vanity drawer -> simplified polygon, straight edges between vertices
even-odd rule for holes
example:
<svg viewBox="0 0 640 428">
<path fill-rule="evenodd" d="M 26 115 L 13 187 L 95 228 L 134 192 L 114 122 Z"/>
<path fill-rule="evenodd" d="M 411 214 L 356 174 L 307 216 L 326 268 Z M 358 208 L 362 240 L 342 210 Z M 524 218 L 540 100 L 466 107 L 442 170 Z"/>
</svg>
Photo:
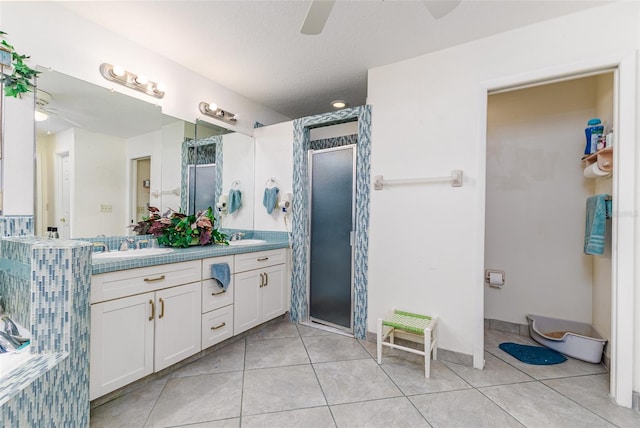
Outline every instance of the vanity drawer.
<svg viewBox="0 0 640 428">
<path fill-rule="evenodd" d="M 231 280 L 225 292 L 216 280 L 210 279 L 203 280 L 202 287 L 202 313 L 204 313 L 229 305 L 233 303 L 234 282 L 234 275 L 231 275 Z"/>
<path fill-rule="evenodd" d="M 207 313 L 202 315 L 202 348 L 203 350 L 233 336 L 233 305 L 229 305 L 224 307 Z"/>
<path fill-rule="evenodd" d="M 91 281 L 91 296 L 90 303 L 95 303 L 166 288 L 189 283 L 201 281 L 201 260 L 190 261 L 138 268 L 93 275 Z"/>
<path fill-rule="evenodd" d="M 272 250 L 249 253 L 237 254 L 235 256 L 235 272 L 242 272 L 285 263 L 286 257 L 286 249 L 275 249 L 277 250 Z"/>
</svg>

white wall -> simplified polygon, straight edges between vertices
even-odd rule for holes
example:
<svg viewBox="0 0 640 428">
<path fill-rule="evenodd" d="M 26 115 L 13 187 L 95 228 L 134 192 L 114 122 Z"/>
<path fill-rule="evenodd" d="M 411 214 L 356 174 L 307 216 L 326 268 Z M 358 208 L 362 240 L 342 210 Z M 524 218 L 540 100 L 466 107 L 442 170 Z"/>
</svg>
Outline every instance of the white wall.
<svg viewBox="0 0 640 428">
<path fill-rule="evenodd" d="M 32 93 L 24 94 L 22 100 L 10 97 L 4 97 L 4 119 L 2 154 L 2 176 L 0 206 L 3 215 L 34 215 L 34 166 L 35 144 L 34 138 L 35 128 L 35 123 L 33 119 L 33 111 L 34 105 Z"/>
<path fill-rule="evenodd" d="M 74 182 L 72 190 L 72 227 L 71 234 L 72 238 L 96 236 L 102 234 L 109 236 L 126 235 L 128 230 L 126 194 L 128 186 L 126 148 L 126 141 L 115 137 L 89 132 L 76 127 L 75 132 L 73 168 L 74 172 Z M 112 206 L 112 212 L 101 212 L 100 208 L 103 204 Z M 86 162 L 83 159 L 96 159 L 101 159 L 100 163 Z"/>
<path fill-rule="evenodd" d="M 371 192 L 369 275 L 368 329 L 374 332 L 376 319 L 392 306 L 436 314 L 441 317 L 440 347 L 475 356 L 474 364 L 481 365 L 482 351 L 482 315 L 481 307 L 483 284 L 483 256 L 479 249 L 483 247 L 483 213 L 480 209 L 485 190 L 479 187 L 483 152 L 479 148 L 482 113 L 478 101 L 486 82 L 520 74 L 525 81 L 529 72 L 590 60 L 599 55 L 635 52 L 638 47 L 638 5 L 632 2 L 619 2 L 580 13 L 544 22 L 369 71 L 368 101 L 372 106 L 372 175 L 384 174 L 385 178 L 447 175 L 453 169 L 464 169 L 465 179 L 463 188 L 451 188 L 447 184 L 399 187 Z M 615 31 L 592 31 L 603 22 L 615 22 Z"/>
<path fill-rule="evenodd" d="M 276 209 L 269 215 L 263 204 L 263 196 L 266 183 L 269 178 L 274 177 L 279 185 L 280 193 L 293 193 L 292 181 L 293 177 L 293 166 L 292 162 L 293 156 L 293 122 L 289 121 L 279 124 L 255 129 L 254 137 L 255 141 L 255 202 L 254 229 L 260 230 L 283 231 L 287 230 L 284 220 L 284 214 Z M 293 203 L 302 203 L 294 200 Z M 290 218 L 288 218 L 290 228 Z"/>
<path fill-rule="evenodd" d="M 488 96 L 487 124 L 485 268 L 506 271 L 506 283 L 501 289 L 485 285 L 485 318 L 524 324 L 528 313 L 578 321 L 592 324 L 592 260 L 598 257 L 583 255 L 585 201 L 593 192 L 593 180 L 585 178 L 580 160 L 584 151 L 584 128 L 589 119 L 596 116 L 596 100 L 597 78 L 591 77 Z"/>
<path fill-rule="evenodd" d="M 160 153 L 161 159 L 161 180 L 152 184 L 152 193 L 156 191 L 157 197 L 151 196 L 151 205 L 158 207 L 163 213 L 170 208 L 176 211 L 180 211 L 180 195 L 170 194 L 172 193 L 161 194 L 162 191 L 170 191 L 176 189 L 180 190 L 182 173 L 181 160 L 182 144 L 185 139 L 185 123 L 182 121 L 176 121 L 162 127 L 161 137 L 162 141 Z M 163 184 L 161 189 L 158 183 Z"/>
<path fill-rule="evenodd" d="M 244 229 L 253 230 L 254 205 L 255 201 L 255 178 L 254 174 L 255 146 L 253 138 L 239 133 L 224 134 L 222 138 L 223 155 L 222 194 L 227 196 L 233 183 L 237 181 L 238 184 L 236 188 L 241 191 L 241 197 L 242 203 L 240 209 L 230 214 L 223 216 L 222 221 L 222 226 L 226 228 Z"/>
<path fill-rule="evenodd" d="M 325 139 L 342 136 L 349 135 L 358 134 L 358 121 L 346 123 L 310 129 L 310 141 Z"/>
</svg>

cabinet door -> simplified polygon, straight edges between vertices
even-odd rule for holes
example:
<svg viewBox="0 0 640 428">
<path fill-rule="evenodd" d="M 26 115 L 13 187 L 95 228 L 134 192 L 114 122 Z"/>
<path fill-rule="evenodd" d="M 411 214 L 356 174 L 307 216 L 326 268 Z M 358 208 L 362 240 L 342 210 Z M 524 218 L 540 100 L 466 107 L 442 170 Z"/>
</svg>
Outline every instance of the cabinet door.
<svg viewBox="0 0 640 428">
<path fill-rule="evenodd" d="M 262 270 L 255 270 L 236 274 L 235 273 L 234 308 L 234 335 L 238 334 L 262 323 L 262 306 L 261 293 Z"/>
<path fill-rule="evenodd" d="M 153 372 L 153 354 L 154 322 L 152 316 L 154 301 L 154 293 L 147 293 L 140 295 L 134 296 L 97 304 L 91 306 L 90 375 L 90 400 L 94 399 L 143 377 Z"/>
<path fill-rule="evenodd" d="M 265 322 L 283 314 L 286 312 L 285 301 L 286 303 L 285 286 L 285 265 L 283 264 L 261 269 L 260 271 L 264 275 L 264 283 L 261 289 L 262 293 L 262 322 Z"/>
<path fill-rule="evenodd" d="M 197 282 L 163 290 L 156 291 L 156 321 L 155 344 L 155 371 L 161 370 L 196 353 L 201 350 L 201 283 Z"/>
</svg>

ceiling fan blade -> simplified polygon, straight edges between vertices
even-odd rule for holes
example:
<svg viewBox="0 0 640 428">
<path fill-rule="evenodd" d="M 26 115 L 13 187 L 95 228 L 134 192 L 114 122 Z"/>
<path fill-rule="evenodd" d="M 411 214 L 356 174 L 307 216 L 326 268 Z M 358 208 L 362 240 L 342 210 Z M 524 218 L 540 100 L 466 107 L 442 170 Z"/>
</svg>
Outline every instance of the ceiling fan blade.
<svg viewBox="0 0 640 428">
<path fill-rule="evenodd" d="M 76 127 L 82 128 L 84 127 L 80 124 L 72 120 L 67 118 L 61 114 L 56 112 L 49 108 L 43 108 L 39 109 L 36 109 L 50 116 L 63 120 Z"/>
<path fill-rule="evenodd" d="M 460 4 L 461 0 L 423 0 L 422 2 L 423 4 L 434 18 L 437 19 L 441 18 L 446 15 L 452 11 Z"/>
<path fill-rule="evenodd" d="M 308 10 L 304 21 L 300 30 L 301 33 L 307 35 L 317 35 L 321 33 L 335 3 L 335 0 L 312 0 Z"/>
</svg>

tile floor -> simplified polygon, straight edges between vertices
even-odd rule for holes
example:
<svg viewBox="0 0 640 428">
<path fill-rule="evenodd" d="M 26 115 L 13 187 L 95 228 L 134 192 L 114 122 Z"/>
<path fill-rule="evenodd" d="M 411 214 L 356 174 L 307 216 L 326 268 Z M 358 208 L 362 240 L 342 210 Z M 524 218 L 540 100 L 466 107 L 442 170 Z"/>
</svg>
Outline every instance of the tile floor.
<svg viewBox="0 0 640 428">
<path fill-rule="evenodd" d="M 420 356 L 386 348 L 382 366 L 375 362 L 375 343 L 365 342 L 281 320 L 147 385 L 92 410 L 91 427 L 190 427 L 195 428 L 250 427 L 464 427 L 640 427 L 640 413 L 614 405 L 608 397 L 608 375 L 604 367 L 571 359 L 564 363 L 552 366 L 535 366 L 521 363 L 499 349 L 498 345 L 505 341 L 534 344 L 529 338 L 492 330 L 485 331 L 486 368 L 482 371 L 448 362 L 432 362 L 431 380 L 423 378 L 423 364 Z"/>
</svg>

